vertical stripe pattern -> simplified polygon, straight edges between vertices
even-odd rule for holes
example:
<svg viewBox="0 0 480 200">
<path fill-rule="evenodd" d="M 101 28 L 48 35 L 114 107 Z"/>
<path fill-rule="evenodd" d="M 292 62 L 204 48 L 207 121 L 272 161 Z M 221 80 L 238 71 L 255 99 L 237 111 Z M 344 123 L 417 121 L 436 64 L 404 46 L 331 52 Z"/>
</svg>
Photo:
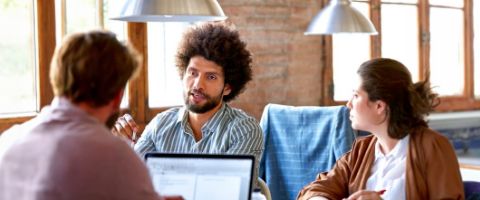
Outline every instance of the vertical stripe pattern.
<svg viewBox="0 0 480 200">
<path fill-rule="evenodd" d="M 253 155 L 255 158 L 255 165 L 254 176 L 256 180 L 258 173 L 258 168 L 263 149 L 263 133 L 258 123 L 254 118 L 249 116 L 244 112 L 238 109 L 232 108 L 224 102 L 221 108 L 202 128 L 202 139 L 196 143 L 193 132 L 188 123 L 188 112 L 185 107 L 179 108 L 173 108 L 159 114 L 149 123 L 135 146 L 135 151 L 142 156 L 147 152 L 154 151 L 158 152 L 179 153 L 197 153 L 220 154 L 232 154 Z"/>
</svg>

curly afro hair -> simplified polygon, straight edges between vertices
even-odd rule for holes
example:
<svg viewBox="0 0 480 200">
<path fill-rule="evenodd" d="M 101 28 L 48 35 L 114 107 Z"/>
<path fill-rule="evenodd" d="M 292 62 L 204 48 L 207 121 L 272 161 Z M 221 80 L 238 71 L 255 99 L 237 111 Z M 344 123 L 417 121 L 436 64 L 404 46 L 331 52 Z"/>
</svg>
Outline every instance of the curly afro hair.
<svg viewBox="0 0 480 200">
<path fill-rule="evenodd" d="M 222 67 L 225 79 L 225 84 L 231 85 L 231 93 L 223 98 L 224 102 L 229 102 L 238 96 L 245 88 L 246 83 L 252 79 L 252 56 L 246 47 L 246 43 L 241 40 L 238 31 L 221 22 L 210 22 L 191 28 L 184 33 L 183 38 L 178 47 L 176 58 L 176 64 L 181 77 L 182 79 L 191 58 L 195 56 L 201 56 L 208 60 L 212 61 Z"/>
</svg>

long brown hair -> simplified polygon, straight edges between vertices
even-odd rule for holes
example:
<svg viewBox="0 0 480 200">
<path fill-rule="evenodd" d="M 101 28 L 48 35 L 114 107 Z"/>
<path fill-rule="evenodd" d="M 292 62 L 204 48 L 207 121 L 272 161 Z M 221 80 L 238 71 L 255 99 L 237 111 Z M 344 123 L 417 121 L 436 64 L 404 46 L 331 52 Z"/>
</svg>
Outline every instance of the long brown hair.
<svg viewBox="0 0 480 200">
<path fill-rule="evenodd" d="M 370 101 L 383 100 L 388 106 L 386 114 L 389 121 L 388 133 L 390 137 L 400 139 L 412 132 L 415 128 L 428 126 L 424 118 L 439 104 L 438 95 L 431 90 L 429 79 L 415 83 L 412 82 L 411 74 L 403 64 L 395 60 L 386 58 L 378 58 L 367 61 L 361 65 L 357 72 L 362 80 L 362 88 L 367 92 Z"/>
</svg>

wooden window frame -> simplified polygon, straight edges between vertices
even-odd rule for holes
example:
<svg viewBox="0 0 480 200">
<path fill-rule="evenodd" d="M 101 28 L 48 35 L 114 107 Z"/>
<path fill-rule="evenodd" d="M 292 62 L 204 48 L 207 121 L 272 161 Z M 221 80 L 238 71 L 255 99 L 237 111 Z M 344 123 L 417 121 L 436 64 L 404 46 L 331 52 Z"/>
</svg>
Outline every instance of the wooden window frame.
<svg viewBox="0 0 480 200">
<path fill-rule="evenodd" d="M 56 41 L 55 1 L 51 0 L 36 0 L 36 16 L 38 48 L 38 66 L 38 77 L 37 75 L 38 87 L 37 89 L 39 94 L 38 98 L 38 107 L 41 108 L 50 104 L 54 97 L 49 78 L 49 71 L 51 59 L 55 51 Z M 127 23 L 127 39 L 139 52 L 142 56 L 143 60 L 141 70 L 137 77 L 129 83 L 129 87 L 128 108 L 122 110 L 123 113 L 130 113 L 136 121 L 142 130 L 149 121 L 158 113 L 169 108 L 148 108 L 148 74 L 147 62 L 148 58 L 147 49 L 147 27 L 146 23 Z M 22 123 L 33 118 L 36 114 L 25 116 L 17 116 L 5 118 L 0 118 L 0 134 L 7 129 L 16 124 Z M 99 7 L 98 12 L 102 13 L 101 8 L 103 4 L 103 0 L 96 0 Z M 58 27 L 62 30 L 61 34 L 65 34 L 65 22 Z M 99 25 L 103 27 L 103 20 L 99 20 Z M 60 2 L 61 6 L 65 6 L 64 2 Z M 59 13 L 65 16 L 64 12 Z"/>
<path fill-rule="evenodd" d="M 41 108 L 50 103 L 54 96 L 49 80 L 49 70 L 51 58 L 54 52 L 56 43 L 55 40 L 55 7 L 51 0 L 36 0 L 36 22 L 38 45 L 37 53 L 38 57 L 38 67 L 37 65 L 38 72 L 37 81 L 38 85 L 37 89 L 40 95 L 37 96 L 38 102 L 38 107 Z M 34 115 L 29 116 L 22 116 L 0 119 L 0 132 L 2 132 L 15 124 L 21 123 L 34 117 Z"/>
<path fill-rule="evenodd" d="M 440 97 L 441 103 L 434 111 L 438 112 L 470 110 L 480 109 L 480 99 L 475 99 L 474 90 L 474 76 L 473 71 L 474 67 L 473 42 L 473 0 L 464 0 L 464 50 L 465 54 L 464 61 L 464 89 L 463 94 L 456 96 L 444 96 Z M 430 67 L 430 62 L 429 17 L 430 6 L 428 0 L 419 0 L 417 4 L 419 15 L 419 59 L 419 80 L 425 80 L 425 76 L 429 73 Z M 324 64 L 323 77 L 323 89 L 322 91 L 323 99 L 322 105 L 344 105 L 347 101 L 335 101 L 333 91 L 333 72 L 332 36 L 322 36 L 322 45 L 325 55 L 322 59 Z M 381 0 L 352 0 L 358 2 L 369 3 L 370 18 L 377 30 L 379 34 L 370 37 L 370 41 L 371 47 L 370 52 L 371 58 L 377 58 L 381 56 L 381 38 L 382 34 L 381 23 Z M 323 0 L 324 6 L 329 1 Z"/>
</svg>

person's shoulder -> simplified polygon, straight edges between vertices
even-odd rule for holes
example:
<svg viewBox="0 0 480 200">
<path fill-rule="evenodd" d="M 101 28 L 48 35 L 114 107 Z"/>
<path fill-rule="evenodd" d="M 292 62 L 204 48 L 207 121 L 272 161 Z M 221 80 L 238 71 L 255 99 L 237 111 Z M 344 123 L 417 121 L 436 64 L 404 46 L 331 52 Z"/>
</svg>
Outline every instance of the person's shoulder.
<svg viewBox="0 0 480 200">
<path fill-rule="evenodd" d="M 430 145 L 434 143 L 450 143 L 449 139 L 445 136 L 438 132 L 432 129 L 425 127 L 426 128 L 421 127 L 423 128 L 416 129 L 414 133 L 412 134 L 413 136 L 413 140 L 419 142 L 420 142 L 424 145 Z"/>
<path fill-rule="evenodd" d="M 371 149 L 374 145 L 377 139 L 373 136 L 375 135 L 369 134 L 371 135 L 361 136 L 357 137 L 352 145 L 352 148 L 345 154 L 348 155 L 349 159 L 354 160 L 360 159 L 365 157 L 365 155 L 369 149 Z"/>
<path fill-rule="evenodd" d="M 107 129 L 96 129 L 98 131 L 84 134 L 72 134 L 63 137 L 57 141 L 57 145 L 58 157 L 72 161 L 79 160 L 85 161 L 84 165 L 97 165 L 96 162 L 118 162 L 122 161 L 127 162 L 132 162 L 138 157 L 129 145 L 129 141 L 124 138 L 112 135 Z"/>
<path fill-rule="evenodd" d="M 375 139 L 374 135 L 370 134 L 371 135 L 362 136 L 358 136 L 355 140 L 353 146 L 353 148 L 362 148 L 362 147 L 370 145 L 374 140 Z"/>
<path fill-rule="evenodd" d="M 439 141 L 443 142 L 447 142 L 449 141 L 447 137 L 432 129 L 424 127 L 426 128 L 423 128 L 423 127 L 415 130 L 413 134 L 415 138 L 421 138 L 420 142 L 421 141 L 424 143 L 439 142 Z"/>
<path fill-rule="evenodd" d="M 248 114 L 244 111 L 238 108 L 236 108 L 232 107 L 227 104 L 225 109 L 225 113 L 226 111 L 228 117 L 232 120 L 237 121 L 242 121 L 246 120 L 247 121 L 252 121 L 250 120 L 256 121 L 256 119 Z"/>
<path fill-rule="evenodd" d="M 184 113 L 185 109 L 182 107 L 174 107 L 159 113 L 149 122 L 148 127 L 155 129 L 159 129 L 161 127 L 169 126 L 173 123 L 179 122 L 178 121 L 179 117 L 183 116 L 185 112 Z"/>
<path fill-rule="evenodd" d="M 89 184 L 88 189 L 92 189 L 92 187 L 101 187 L 108 191 L 119 190 L 119 188 L 128 189 L 133 184 L 127 183 L 118 185 L 113 183 L 118 183 L 118 181 L 136 182 L 136 184 L 145 184 L 147 179 L 144 175 L 148 173 L 141 159 L 123 138 L 118 137 L 108 134 L 98 133 L 98 136 L 86 137 L 86 135 L 75 137 L 70 136 L 61 140 L 56 146 L 54 153 L 51 160 L 51 168 L 56 170 L 49 172 L 57 176 L 56 181 L 68 184 Z M 71 175 L 71 171 L 77 172 Z M 144 178 L 135 178 L 139 176 Z M 119 192 L 125 194 L 125 191 Z M 73 187 L 72 190 L 77 191 Z M 130 185 L 128 188 L 126 185 Z"/>
<path fill-rule="evenodd" d="M 232 108 L 227 105 L 226 112 L 227 113 L 225 121 L 236 127 L 240 127 L 243 129 L 255 129 L 259 130 L 261 129 L 259 124 L 256 119 L 248 114 L 242 110 L 237 108 Z"/>
<path fill-rule="evenodd" d="M 360 142 L 363 143 L 372 141 L 374 139 L 374 135 L 372 134 L 367 134 L 369 135 L 360 136 L 356 137 L 356 142 Z"/>
<path fill-rule="evenodd" d="M 226 105 L 224 118 L 222 119 L 224 124 L 231 129 L 237 130 L 238 133 L 246 134 L 251 135 L 257 135 L 259 138 L 262 134 L 263 136 L 262 131 L 260 126 L 256 119 L 240 109 L 231 107 L 227 105 Z"/>
<path fill-rule="evenodd" d="M 105 148 L 114 147 L 118 145 L 119 143 L 124 142 L 122 138 L 113 135 L 107 128 L 102 125 L 98 124 L 84 124 L 76 126 L 74 129 L 71 129 L 71 134 L 64 134 L 59 138 L 59 142 L 67 143 L 69 147 L 70 146 L 77 146 L 84 147 L 88 146 L 98 148 Z M 59 130 L 64 130 L 63 128 Z"/>
</svg>

